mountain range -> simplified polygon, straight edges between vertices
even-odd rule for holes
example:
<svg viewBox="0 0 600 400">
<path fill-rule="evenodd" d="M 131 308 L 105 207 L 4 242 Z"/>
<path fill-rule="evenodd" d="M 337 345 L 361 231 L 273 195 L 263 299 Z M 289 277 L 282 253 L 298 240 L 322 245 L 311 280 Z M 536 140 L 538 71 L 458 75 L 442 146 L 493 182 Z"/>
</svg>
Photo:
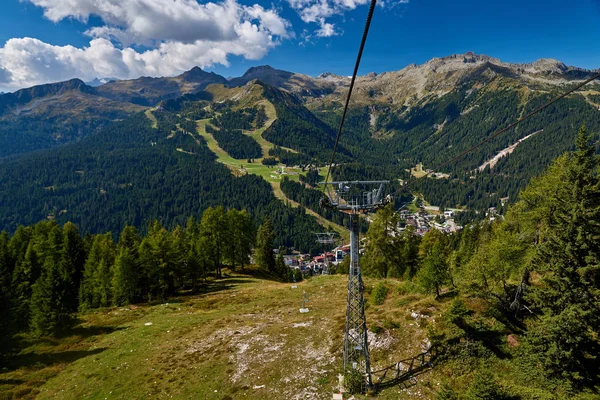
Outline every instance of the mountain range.
<svg viewBox="0 0 600 400">
<path fill-rule="evenodd" d="M 91 169 L 104 168 L 104 177 L 100 174 L 85 187 L 96 196 L 110 186 L 128 185 L 127 169 L 149 159 L 146 143 L 157 143 L 165 153 L 164 163 L 179 161 L 183 151 L 202 156 L 205 166 L 224 163 L 232 177 L 254 171 L 268 181 L 271 175 L 255 166 L 266 158 L 291 167 L 295 181 L 308 165 L 325 165 L 330 155 L 351 78 L 325 72 L 317 77 L 262 66 L 250 68 L 243 76 L 230 79 L 196 68 L 174 77 L 121 80 L 94 81 L 94 87 L 78 79 L 33 87 L 0 95 L 0 193 L 7 197 L 5 204 L 18 204 L 18 198 L 10 200 L 15 192 L 37 204 L 25 219 L 6 206 L 0 216 L 0 227 L 59 216 L 60 211 L 77 209 L 67 198 L 76 192 L 80 202 L 87 198 L 72 179 L 87 177 Z M 357 78 L 334 172 L 338 177 L 411 179 L 409 171 L 420 162 L 425 169 L 434 168 L 595 72 L 568 66 L 553 59 L 541 59 L 529 64 L 505 63 L 493 57 L 468 53 L 433 59 L 421 65 L 410 65 L 398 71 L 366 74 Z M 595 134 L 600 132 L 600 83 L 594 82 L 442 170 L 442 179 L 424 179 L 415 184 L 413 192 L 438 205 L 476 210 L 499 204 L 500 198 L 513 198 L 531 177 L 541 172 L 553 157 L 571 148 L 578 126 L 585 125 Z M 142 206 L 101 229 L 117 229 L 121 223 L 144 223 L 148 215 Z M 279 183 L 269 182 L 280 199 L 297 201 L 308 207 L 308 195 L 281 192 Z M 73 176 L 60 172 L 53 173 L 52 161 L 73 156 Z M 46 165 L 43 182 L 33 175 L 8 178 L 33 165 Z M 144 126 L 139 135 L 130 137 L 122 126 Z M 165 201 L 164 210 L 154 210 L 152 217 L 173 213 Z M 89 155 L 95 162 L 74 156 L 73 152 Z M 62 187 L 70 194 L 58 200 Z M 123 203 L 117 204 L 114 210 L 122 214 Z M 63 218 L 73 218 L 72 211 L 66 211 Z M 97 226 L 81 223 L 92 232 Z M 252 199 L 236 201 L 236 207 Z M 55 189 L 39 191 L 40 185 Z M 122 158 L 126 151 L 130 166 Z M 166 165 L 155 167 L 164 173 Z M 150 187 L 144 196 L 153 196 Z M 111 170 L 120 164 L 121 172 Z M 188 137 L 194 141 L 183 146 Z M 116 143 L 126 143 L 121 150 Z M 496 157 L 503 150 L 507 156 Z"/>
</svg>

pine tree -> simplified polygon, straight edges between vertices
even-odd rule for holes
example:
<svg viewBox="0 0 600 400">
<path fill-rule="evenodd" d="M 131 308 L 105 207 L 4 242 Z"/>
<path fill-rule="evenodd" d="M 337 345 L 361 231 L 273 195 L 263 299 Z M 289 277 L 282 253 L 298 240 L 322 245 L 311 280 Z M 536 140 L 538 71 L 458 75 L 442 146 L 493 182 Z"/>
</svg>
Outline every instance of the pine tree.
<svg viewBox="0 0 600 400">
<path fill-rule="evenodd" d="M 183 282 L 194 290 L 196 290 L 199 279 L 205 275 L 204 264 L 205 266 L 205 261 L 200 250 L 200 226 L 193 216 L 187 220 L 185 231 L 186 242 L 184 251 L 185 251 L 183 274 Z"/>
<path fill-rule="evenodd" d="M 433 229 L 426 233 L 420 245 L 420 254 L 422 258 L 422 265 L 418 275 L 421 283 L 426 290 L 435 293 L 438 298 L 440 295 L 440 290 L 444 284 L 448 282 L 449 276 L 448 264 L 447 260 L 449 253 L 449 248 L 447 243 L 447 239 L 444 233 L 436 229 Z"/>
<path fill-rule="evenodd" d="M 273 251 L 273 243 L 275 236 L 274 230 L 269 217 L 266 217 L 263 223 L 259 228 L 257 234 L 255 253 L 255 261 L 258 266 L 270 272 L 275 272 L 275 259 Z"/>
<path fill-rule="evenodd" d="M 9 243 L 9 248 L 16 267 L 18 265 L 22 262 L 28 247 L 32 238 L 32 228 L 30 227 L 19 226 L 15 232 L 12 236 Z"/>
<path fill-rule="evenodd" d="M 13 326 L 11 313 L 13 301 L 13 294 L 10 289 L 11 287 L 12 274 L 14 266 L 9 249 L 9 235 L 4 231 L 0 233 L 0 349 L 2 348 L 4 343 L 10 336 Z"/>
<path fill-rule="evenodd" d="M 223 207 L 220 206 L 216 208 L 208 208 L 203 214 L 201 222 L 202 250 L 212 262 L 212 267 L 219 277 L 221 276 L 221 268 L 227 243 L 230 239 L 228 233 L 228 225 Z"/>
<path fill-rule="evenodd" d="M 112 296 L 112 305 L 124 305 L 132 303 L 137 299 L 138 286 L 138 266 L 133 256 L 131 255 L 130 250 L 124 247 L 120 249 L 119 254 L 115 260 L 112 270 L 112 286 L 111 290 Z"/>
<path fill-rule="evenodd" d="M 76 311 L 78 307 L 78 291 L 83 274 L 83 270 L 86 257 L 83 241 L 76 226 L 68 221 L 63 228 L 63 241 L 59 268 L 62 280 L 61 296 L 63 296 L 70 311 Z"/>
<path fill-rule="evenodd" d="M 47 257 L 42 267 L 42 272 L 40 277 L 33 286 L 33 290 L 31 302 L 31 329 L 34 334 L 38 335 L 55 334 L 69 327 L 72 322 L 71 313 L 69 309 L 69 304 L 65 300 L 61 294 L 61 290 L 64 283 L 58 266 L 55 260 L 51 257 Z"/>
<path fill-rule="evenodd" d="M 141 244 L 140 249 L 140 263 L 144 276 L 145 286 L 145 292 L 150 302 L 153 298 L 162 300 L 174 293 L 174 272 L 177 266 L 178 255 L 173 244 L 173 239 L 170 233 L 156 221 L 151 224 L 148 234 Z"/>
<path fill-rule="evenodd" d="M 558 376 L 568 375 L 574 382 L 581 384 L 596 382 L 600 379 L 600 365 L 597 360 L 600 349 L 600 343 L 597 334 L 600 323 L 600 214 L 600 180 L 598 176 L 598 161 L 595 155 L 595 148 L 589 145 L 590 138 L 583 127 L 577 137 L 575 152 L 558 158 L 543 176 L 533 182 L 522 195 L 521 212 L 535 224 L 537 245 L 532 267 L 542 275 L 542 285 L 531 288 L 528 298 L 533 309 L 543 313 L 541 320 L 526 337 L 531 353 L 544 367 L 548 374 Z"/>
<path fill-rule="evenodd" d="M 398 226 L 400 219 L 399 215 L 394 211 L 393 204 L 389 204 L 377 212 L 366 234 L 367 243 L 364 259 L 364 266 L 365 274 L 382 278 L 389 277 L 403 277 L 406 267 L 402 260 L 403 237 L 399 234 Z"/>
<path fill-rule="evenodd" d="M 95 236 L 89 255 L 85 263 L 83 277 L 81 282 L 79 294 L 80 302 L 80 308 L 84 309 L 110 305 L 112 299 L 111 290 L 112 283 L 111 268 L 114 263 L 115 255 L 115 246 L 112 238 L 112 234 L 109 233 Z"/>
<path fill-rule="evenodd" d="M 33 286 L 41 275 L 41 267 L 38 260 L 38 256 L 35 250 L 33 241 L 29 241 L 24 259 L 18 264 L 17 264 L 13 273 L 12 281 L 14 305 L 16 324 L 18 329 L 23 329 L 29 326 L 30 322 L 30 305 L 32 294 Z"/>
<path fill-rule="evenodd" d="M 254 240 L 254 231 L 251 220 L 246 210 L 240 211 L 232 209 L 226 213 L 226 218 L 228 226 L 229 238 L 227 241 L 227 249 L 226 254 L 232 268 L 239 264 L 242 268 L 249 263 L 249 257 Z"/>
</svg>

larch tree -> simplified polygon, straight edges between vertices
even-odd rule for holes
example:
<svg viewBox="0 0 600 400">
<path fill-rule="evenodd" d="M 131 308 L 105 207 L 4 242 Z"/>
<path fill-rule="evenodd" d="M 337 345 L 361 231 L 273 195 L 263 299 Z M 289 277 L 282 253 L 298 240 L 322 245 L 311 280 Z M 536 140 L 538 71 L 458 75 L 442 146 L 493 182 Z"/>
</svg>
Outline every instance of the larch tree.
<svg viewBox="0 0 600 400">
<path fill-rule="evenodd" d="M 436 293 L 436 298 L 440 296 L 442 286 L 449 281 L 449 277 L 448 258 L 450 250 L 448 244 L 448 239 L 444 233 L 436 229 L 433 229 L 426 233 L 420 245 L 420 254 L 422 261 L 421 268 L 418 274 L 418 277 L 421 284 L 427 291 Z"/>
<path fill-rule="evenodd" d="M 263 223 L 259 228 L 257 233 L 255 253 L 254 256 L 256 264 L 261 268 L 271 272 L 275 272 L 275 259 L 273 251 L 273 244 L 275 237 L 274 229 L 269 218 L 267 216 Z"/>
</svg>

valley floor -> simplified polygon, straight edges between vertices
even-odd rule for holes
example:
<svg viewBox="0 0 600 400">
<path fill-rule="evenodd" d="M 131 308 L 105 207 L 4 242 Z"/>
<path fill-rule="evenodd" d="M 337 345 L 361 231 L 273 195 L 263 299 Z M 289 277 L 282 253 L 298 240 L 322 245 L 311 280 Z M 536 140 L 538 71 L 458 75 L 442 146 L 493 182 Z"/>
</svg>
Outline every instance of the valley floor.
<svg viewBox="0 0 600 400">
<path fill-rule="evenodd" d="M 200 399 L 330 399 L 337 385 L 342 353 L 347 276 L 341 275 L 315 277 L 301 283 L 294 289 L 289 285 L 242 274 L 231 274 L 225 278 L 208 282 L 202 294 L 179 297 L 163 304 L 130 306 L 90 312 L 81 316 L 82 325 L 66 338 L 37 340 L 23 337 L 23 350 L 0 372 L 0 398 L 81 399 L 132 399 L 155 398 Z M 382 306 L 367 305 L 368 327 L 379 326 L 377 335 L 369 332 L 373 371 L 422 353 L 426 325 L 437 318 L 446 303 L 421 295 L 401 295 L 394 281 L 387 281 L 391 293 Z M 383 399 L 426 399 L 434 397 L 440 377 L 435 368 L 380 392 L 377 397 Z M 299 313 L 304 291 L 308 294 L 310 313 Z M 368 290 L 378 281 L 367 279 L 366 286 Z"/>
</svg>

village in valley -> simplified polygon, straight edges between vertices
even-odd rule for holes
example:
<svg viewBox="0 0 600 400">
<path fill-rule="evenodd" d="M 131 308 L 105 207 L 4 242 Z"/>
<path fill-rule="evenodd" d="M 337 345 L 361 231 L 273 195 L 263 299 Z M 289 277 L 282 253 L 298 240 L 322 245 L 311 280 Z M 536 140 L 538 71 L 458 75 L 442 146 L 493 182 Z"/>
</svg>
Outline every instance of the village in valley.
<svg viewBox="0 0 600 400">
<path fill-rule="evenodd" d="M 462 210 L 454 209 L 441 211 L 439 207 L 426 205 L 418 207 L 413 211 L 408 208 L 403 206 L 399 212 L 401 219 L 397 231 L 402 232 L 410 226 L 414 227 L 415 234 L 423 236 L 432 229 L 436 229 L 446 234 L 450 234 L 461 232 L 464 227 L 456 223 L 454 219 L 457 213 L 463 212 Z M 350 244 L 343 244 L 328 250 L 324 249 L 323 253 L 313 257 L 309 254 L 298 254 L 298 253 L 283 255 L 285 264 L 290 268 L 298 270 L 305 276 L 326 275 L 333 273 L 338 265 L 344 261 L 344 258 L 350 254 Z M 485 215 L 489 221 L 493 221 L 500 215 L 496 207 L 490 207 Z M 364 250 L 364 239 L 361 237 L 359 254 L 362 254 Z M 334 234 L 328 242 L 329 247 L 335 246 L 337 240 L 333 240 Z M 277 254 L 279 249 L 274 249 Z"/>
</svg>

